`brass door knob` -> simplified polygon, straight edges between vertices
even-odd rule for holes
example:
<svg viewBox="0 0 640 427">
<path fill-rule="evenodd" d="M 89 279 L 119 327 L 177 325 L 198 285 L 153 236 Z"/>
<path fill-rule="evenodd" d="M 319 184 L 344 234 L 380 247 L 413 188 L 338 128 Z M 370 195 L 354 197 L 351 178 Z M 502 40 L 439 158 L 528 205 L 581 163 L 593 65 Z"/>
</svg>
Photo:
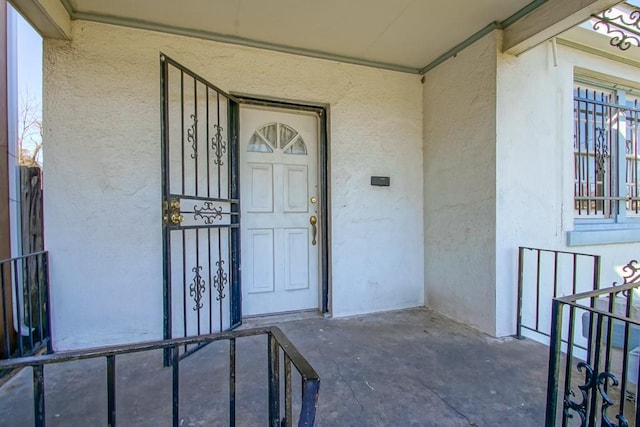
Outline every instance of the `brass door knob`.
<svg viewBox="0 0 640 427">
<path fill-rule="evenodd" d="M 184 217 L 182 214 L 176 213 L 172 213 L 170 217 L 170 221 L 175 225 L 179 225 L 184 219 Z"/>
</svg>

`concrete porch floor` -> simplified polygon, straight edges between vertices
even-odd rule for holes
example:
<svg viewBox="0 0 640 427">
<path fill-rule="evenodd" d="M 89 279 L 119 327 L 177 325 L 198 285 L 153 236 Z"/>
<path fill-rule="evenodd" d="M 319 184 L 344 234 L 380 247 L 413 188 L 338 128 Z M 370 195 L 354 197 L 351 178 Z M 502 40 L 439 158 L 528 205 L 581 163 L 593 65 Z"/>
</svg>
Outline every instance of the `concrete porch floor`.
<svg viewBox="0 0 640 427">
<path fill-rule="evenodd" d="M 311 318 L 283 321 L 278 325 L 321 376 L 321 384 L 316 426 L 542 426 L 544 419 L 548 347 L 529 340 L 494 339 L 424 308 L 418 308 L 340 319 Z M 47 366 L 45 372 L 47 426 L 89 426 L 106 424 L 106 370 L 104 358 Z M 171 424 L 171 370 L 161 366 L 161 351 L 120 356 L 117 360 L 117 425 L 134 426 L 167 426 Z M 228 343 L 211 344 L 180 362 L 180 380 L 181 426 L 227 425 Z M 266 337 L 251 337 L 238 340 L 237 411 L 237 426 L 261 426 L 267 423 L 267 386 Z M 26 368 L 0 388 L 0 426 L 33 426 L 31 370 Z M 294 392 L 298 401 L 299 383 L 294 378 Z"/>
</svg>

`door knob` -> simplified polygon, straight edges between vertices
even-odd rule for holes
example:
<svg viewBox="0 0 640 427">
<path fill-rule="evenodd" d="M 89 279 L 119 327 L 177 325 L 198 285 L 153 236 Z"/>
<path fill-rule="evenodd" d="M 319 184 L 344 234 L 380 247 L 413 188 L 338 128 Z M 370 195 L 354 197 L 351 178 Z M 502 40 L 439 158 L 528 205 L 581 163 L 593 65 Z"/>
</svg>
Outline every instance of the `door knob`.
<svg viewBox="0 0 640 427">
<path fill-rule="evenodd" d="M 174 225 L 178 225 L 184 220 L 184 216 L 182 214 L 176 213 L 174 213 L 170 215 L 170 220 Z"/>
<path fill-rule="evenodd" d="M 312 227 L 312 245 L 316 245 L 317 225 L 317 220 L 316 216 L 311 216 L 309 221 Z"/>
</svg>

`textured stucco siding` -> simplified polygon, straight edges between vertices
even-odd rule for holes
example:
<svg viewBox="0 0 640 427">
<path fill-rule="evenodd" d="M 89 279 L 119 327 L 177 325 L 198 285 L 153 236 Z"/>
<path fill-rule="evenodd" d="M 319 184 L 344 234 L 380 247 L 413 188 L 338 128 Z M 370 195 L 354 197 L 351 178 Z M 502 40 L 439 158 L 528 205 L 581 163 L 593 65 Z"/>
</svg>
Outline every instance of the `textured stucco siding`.
<svg viewBox="0 0 640 427">
<path fill-rule="evenodd" d="M 615 79 L 622 79 L 640 84 L 640 73 L 637 68 L 562 46 L 558 46 L 558 66 L 554 65 L 551 44 L 547 42 L 518 57 L 500 55 L 498 59 L 497 146 L 497 273 L 496 284 L 497 306 L 497 335 L 513 334 L 515 330 L 517 287 L 517 246 L 526 246 L 602 255 L 602 284 L 608 286 L 614 281 L 621 281 L 612 268 L 637 258 L 640 251 L 640 243 L 623 243 L 567 247 L 567 231 L 574 230 L 573 107 L 573 85 L 576 68 L 597 72 Z M 534 294 L 524 298 L 535 298 Z"/>
<path fill-rule="evenodd" d="M 45 164 L 45 212 L 46 242 L 51 254 L 53 336 L 58 349 L 158 338 L 162 335 L 162 272 L 161 233 L 159 53 L 166 54 L 227 91 L 330 105 L 330 185 L 332 313 L 337 316 L 422 305 L 424 300 L 423 249 L 422 87 L 417 76 L 158 33 L 74 20 L 72 42 L 46 40 L 44 74 Z M 370 175 L 391 176 L 390 188 L 370 187 Z"/>
<path fill-rule="evenodd" d="M 428 73 L 425 78 L 424 93 L 424 159 L 425 299 L 426 305 L 446 315 L 474 326 L 487 333 L 495 333 L 495 211 L 496 73 L 497 33 L 492 33 Z"/>
</svg>

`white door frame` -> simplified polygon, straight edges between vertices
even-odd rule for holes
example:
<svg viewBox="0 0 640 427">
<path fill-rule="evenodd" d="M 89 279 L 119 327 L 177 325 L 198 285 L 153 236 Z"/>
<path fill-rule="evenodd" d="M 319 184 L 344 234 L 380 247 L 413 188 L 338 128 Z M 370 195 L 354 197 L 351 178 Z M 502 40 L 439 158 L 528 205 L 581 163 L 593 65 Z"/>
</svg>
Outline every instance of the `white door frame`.
<svg viewBox="0 0 640 427">
<path fill-rule="evenodd" d="M 261 97 L 231 92 L 232 96 L 239 102 L 240 106 L 245 105 L 261 106 L 288 110 L 292 112 L 301 111 L 314 112 L 318 114 L 319 120 L 319 130 L 318 177 L 319 195 L 318 218 L 319 225 L 318 230 L 319 258 L 318 263 L 320 275 L 319 279 L 320 297 L 318 309 L 323 313 L 331 313 L 330 246 L 330 234 L 331 226 L 330 222 L 329 173 L 328 113 L 330 108 L 326 104 L 308 103 Z M 240 194 L 242 194 L 242 179 L 239 180 Z M 240 248 L 241 258 L 242 260 L 242 248 Z"/>
</svg>

